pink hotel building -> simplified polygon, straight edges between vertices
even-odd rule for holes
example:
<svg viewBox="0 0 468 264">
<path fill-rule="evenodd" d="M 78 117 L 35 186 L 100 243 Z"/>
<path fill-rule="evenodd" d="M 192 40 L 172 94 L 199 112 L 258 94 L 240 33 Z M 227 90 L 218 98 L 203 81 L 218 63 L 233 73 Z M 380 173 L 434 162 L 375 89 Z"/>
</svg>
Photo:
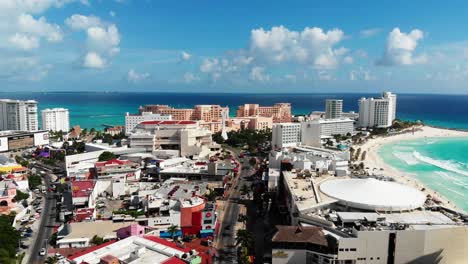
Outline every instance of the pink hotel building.
<svg viewBox="0 0 468 264">
<path fill-rule="evenodd" d="M 239 106 L 236 117 L 226 120 L 226 126 L 227 130 L 237 130 L 242 128 L 259 129 L 271 128 L 273 123 L 291 122 L 291 104 L 287 103 L 278 103 L 272 106 L 260 106 L 257 104 L 246 104 Z M 139 108 L 139 113 L 150 112 L 157 114 L 171 115 L 173 120 L 185 121 L 186 120 L 199 121 L 200 126 L 205 128 L 215 133 L 221 131 L 222 127 L 222 113 L 226 112 L 229 117 L 229 107 L 223 107 L 219 105 L 196 105 L 193 109 L 189 108 L 181 109 L 174 108 L 167 105 L 146 105 Z"/>
</svg>

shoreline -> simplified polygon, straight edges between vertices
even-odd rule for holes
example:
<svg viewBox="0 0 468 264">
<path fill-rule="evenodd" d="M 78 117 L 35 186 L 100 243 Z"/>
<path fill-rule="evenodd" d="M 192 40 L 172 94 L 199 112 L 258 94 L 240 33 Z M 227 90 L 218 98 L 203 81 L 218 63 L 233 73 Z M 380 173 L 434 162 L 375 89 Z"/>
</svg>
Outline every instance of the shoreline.
<svg viewBox="0 0 468 264">
<path fill-rule="evenodd" d="M 416 128 L 417 130 L 413 133 L 409 129 L 408 132 L 384 137 L 379 137 L 367 140 L 363 145 L 356 145 L 356 148 L 361 148 L 361 153 L 365 151 L 367 152 L 366 157 L 362 162 L 371 171 L 375 168 L 379 169 L 384 169 L 384 175 L 392 178 L 397 182 L 414 187 L 419 190 L 423 191 L 426 195 L 430 195 L 440 201 L 440 205 L 452 209 L 463 212 L 465 211 L 455 204 L 438 192 L 437 192 L 426 186 L 417 179 L 409 174 L 385 163 L 378 153 L 379 149 L 384 145 L 390 144 L 397 141 L 414 140 L 426 138 L 445 138 L 468 137 L 468 131 L 434 127 L 435 126 L 421 126 Z"/>
</svg>

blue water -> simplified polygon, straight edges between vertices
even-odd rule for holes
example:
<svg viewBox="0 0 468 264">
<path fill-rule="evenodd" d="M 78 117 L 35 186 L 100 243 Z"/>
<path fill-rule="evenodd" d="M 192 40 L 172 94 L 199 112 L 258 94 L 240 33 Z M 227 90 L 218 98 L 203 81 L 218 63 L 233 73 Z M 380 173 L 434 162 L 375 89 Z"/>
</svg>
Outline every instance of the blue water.
<svg viewBox="0 0 468 264">
<path fill-rule="evenodd" d="M 292 103 L 294 114 L 306 114 L 312 111 L 324 110 L 326 98 L 344 99 L 344 111 L 358 111 L 358 106 L 357 102 L 360 97 L 379 96 L 378 94 L 335 94 L 331 93 L 315 94 L 257 94 L 193 93 L 133 93 L 111 92 L 18 92 L 0 92 L 0 98 L 27 99 L 36 99 L 39 103 L 39 110 L 54 107 L 62 107 L 70 109 L 70 119 L 71 125 L 81 125 L 81 127 L 103 129 L 102 124 L 123 125 L 125 112 L 135 113 L 140 105 L 149 104 L 166 104 L 176 107 L 191 107 L 196 104 L 218 104 L 230 107 L 230 114 L 234 115 L 238 105 L 246 103 L 257 103 L 263 105 L 271 105 L 278 102 L 288 102 Z M 468 129 L 468 95 L 424 95 L 398 94 L 397 107 L 397 117 L 406 120 L 421 120 L 428 124 L 451 128 Z"/>
<path fill-rule="evenodd" d="M 404 141 L 399 142 L 382 146 L 379 150 L 379 154 L 387 164 L 414 177 L 426 186 L 441 194 L 462 209 L 468 212 L 468 157 L 467 153 L 468 147 L 468 137 L 464 138 L 432 138 Z"/>
</svg>

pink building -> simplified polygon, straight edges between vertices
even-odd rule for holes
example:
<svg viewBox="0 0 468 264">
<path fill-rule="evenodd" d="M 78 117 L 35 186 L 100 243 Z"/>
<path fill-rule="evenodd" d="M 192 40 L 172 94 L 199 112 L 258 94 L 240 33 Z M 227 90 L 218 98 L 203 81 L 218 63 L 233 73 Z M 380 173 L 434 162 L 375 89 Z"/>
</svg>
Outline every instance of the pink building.
<svg viewBox="0 0 468 264">
<path fill-rule="evenodd" d="M 139 108 L 140 113 L 145 112 L 151 112 L 155 114 L 160 114 L 171 115 L 173 120 L 187 120 L 198 121 L 202 120 L 207 122 L 222 119 L 222 112 L 225 111 L 229 113 L 229 107 L 222 107 L 219 105 L 195 105 L 194 108 L 190 108 L 180 109 L 171 107 L 167 105 L 146 105 Z"/>
<path fill-rule="evenodd" d="M 16 206 L 16 201 L 15 203 L 14 198 L 16 195 L 16 191 L 17 193 L 16 186 L 10 181 L 5 181 L 5 180 L 0 182 L 0 214 L 9 214 Z"/>
<path fill-rule="evenodd" d="M 238 107 L 237 113 L 237 117 L 249 117 L 253 116 L 272 117 L 274 123 L 291 122 L 292 114 L 291 107 L 291 103 L 277 103 L 273 106 L 260 106 L 257 104 L 245 104 Z"/>
<path fill-rule="evenodd" d="M 145 234 L 145 227 L 138 224 L 132 224 L 128 226 L 118 229 L 116 233 L 117 233 L 117 237 L 120 239 L 124 239 L 128 237 L 133 236 L 143 237 Z"/>
<path fill-rule="evenodd" d="M 139 164 L 133 162 L 128 160 L 122 160 L 114 159 L 109 161 L 97 162 L 96 161 L 95 166 L 96 174 L 98 179 L 116 179 L 137 180 L 140 178 L 141 170 Z"/>
</svg>

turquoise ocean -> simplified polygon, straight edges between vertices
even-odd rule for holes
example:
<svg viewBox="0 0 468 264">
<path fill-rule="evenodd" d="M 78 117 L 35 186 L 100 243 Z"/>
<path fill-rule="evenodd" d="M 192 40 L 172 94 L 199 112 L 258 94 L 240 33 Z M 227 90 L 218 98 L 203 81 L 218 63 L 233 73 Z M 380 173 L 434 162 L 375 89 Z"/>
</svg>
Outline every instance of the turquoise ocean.
<svg viewBox="0 0 468 264">
<path fill-rule="evenodd" d="M 424 185 L 441 194 L 466 212 L 468 212 L 468 137 L 463 138 L 426 138 L 414 140 L 401 141 L 397 143 L 393 143 L 384 145 L 379 149 L 379 154 L 384 161 L 389 165 L 417 179 Z"/>
</svg>

